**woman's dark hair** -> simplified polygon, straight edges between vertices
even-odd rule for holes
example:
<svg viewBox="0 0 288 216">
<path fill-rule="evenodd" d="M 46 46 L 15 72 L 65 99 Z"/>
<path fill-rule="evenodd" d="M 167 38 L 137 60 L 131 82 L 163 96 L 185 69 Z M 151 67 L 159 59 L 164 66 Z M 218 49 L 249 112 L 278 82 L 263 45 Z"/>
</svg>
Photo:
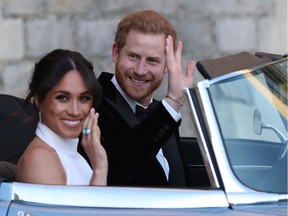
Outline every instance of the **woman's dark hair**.
<svg viewBox="0 0 288 216">
<path fill-rule="evenodd" d="M 24 108 L 28 107 L 33 97 L 37 96 L 40 105 L 42 103 L 48 93 L 54 86 L 58 84 L 66 73 L 72 70 L 77 70 L 80 74 L 93 98 L 92 107 L 96 108 L 102 96 L 102 88 L 95 75 L 92 64 L 86 59 L 78 52 L 74 51 L 60 49 L 56 49 L 46 55 L 37 63 L 36 63 L 34 68 L 29 86 L 29 92 L 25 100 Z"/>
</svg>

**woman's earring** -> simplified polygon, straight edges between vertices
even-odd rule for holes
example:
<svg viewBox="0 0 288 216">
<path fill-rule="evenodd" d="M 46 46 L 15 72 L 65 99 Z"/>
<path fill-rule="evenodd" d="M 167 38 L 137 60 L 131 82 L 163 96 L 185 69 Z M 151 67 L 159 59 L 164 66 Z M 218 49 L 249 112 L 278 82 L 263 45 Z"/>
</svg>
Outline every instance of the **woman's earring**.
<svg viewBox="0 0 288 216">
<path fill-rule="evenodd" d="M 42 123 L 43 121 L 43 115 L 41 109 L 39 112 L 39 122 Z"/>
</svg>

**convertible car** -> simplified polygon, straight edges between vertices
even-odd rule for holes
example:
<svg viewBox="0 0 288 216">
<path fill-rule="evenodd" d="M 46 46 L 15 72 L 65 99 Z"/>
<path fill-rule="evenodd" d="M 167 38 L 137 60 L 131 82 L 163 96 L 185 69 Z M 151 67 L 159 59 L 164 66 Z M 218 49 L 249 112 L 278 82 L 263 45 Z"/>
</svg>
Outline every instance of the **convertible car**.
<svg viewBox="0 0 288 216">
<path fill-rule="evenodd" d="M 14 174 L 16 164 L 19 158 L 33 137 L 36 124 L 26 120 L 34 111 L 20 112 L 23 103 L 22 99 L 8 95 L 0 95 L 0 216 L 69 215 L 150 215 L 190 215 L 264 215 L 287 215 L 287 153 L 288 149 L 287 132 L 288 123 L 287 118 L 287 80 L 288 74 L 287 55 L 279 55 L 263 53 L 254 54 L 244 52 L 216 59 L 205 60 L 197 62 L 197 67 L 204 79 L 196 83 L 192 89 L 184 89 L 187 99 L 187 104 L 190 115 L 182 116 L 193 124 L 195 137 L 182 137 L 179 147 L 185 169 L 187 188 L 105 187 L 73 186 L 59 186 L 28 184 L 16 182 Z"/>
</svg>

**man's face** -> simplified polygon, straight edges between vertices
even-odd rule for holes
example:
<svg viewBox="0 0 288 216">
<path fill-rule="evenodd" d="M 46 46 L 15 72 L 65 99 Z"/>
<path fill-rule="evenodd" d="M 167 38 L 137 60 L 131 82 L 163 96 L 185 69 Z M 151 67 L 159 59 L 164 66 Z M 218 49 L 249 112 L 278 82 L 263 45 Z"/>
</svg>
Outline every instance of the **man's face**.
<svg viewBox="0 0 288 216">
<path fill-rule="evenodd" d="M 137 31 L 130 31 L 127 38 L 126 43 L 121 50 L 114 43 L 113 50 L 113 60 L 115 64 L 115 73 L 117 81 L 126 94 L 138 102 L 146 106 L 150 103 L 153 93 L 160 85 L 162 81 L 165 69 L 165 35 L 159 34 L 160 35 L 144 34 Z"/>
</svg>

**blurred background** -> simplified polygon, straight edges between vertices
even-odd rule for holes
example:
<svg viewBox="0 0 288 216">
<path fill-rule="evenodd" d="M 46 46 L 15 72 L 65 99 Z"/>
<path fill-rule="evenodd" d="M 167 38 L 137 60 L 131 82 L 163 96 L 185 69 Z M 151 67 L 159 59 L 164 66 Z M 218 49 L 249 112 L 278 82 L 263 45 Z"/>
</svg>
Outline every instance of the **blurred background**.
<svg viewBox="0 0 288 216">
<path fill-rule="evenodd" d="M 175 27 L 178 33 L 178 39 L 183 41 L 184 45 L 183 58 L 183 66 L 184 68 L 188 59 L 198 60 L 216 58 L 238 53 L 244 51 L 253 52 L 269 52 L 281 54 L 287 53 L 287 0 L 160 0 L 56 0 L 0 0 L 0 93 L 14 95 L 20 97 L 25 97 L 30 76 L 33 65 L 40 57 L 56 48 L 61 48 L 79 51 L 93 63 L 97 77 L 102 71 L 114 72 L 114 66 L 111 60 L 111 49 L 113 42 L 115 30 L 118 22 L 123 16 L 132 11 L 146 9 L 153 9 L 168 17 Z M 155 96 L 160 99 L 167 89 L 165 81 Z M 202 78 L 196 74 L 194 79 L 198 81 Z M 183 116 L 187 112 L 184 107 Z M 187 128 L 185 120 L 183 126 Z M 184 135 L 189 135 L 184 131 Z"/>
</svg>

